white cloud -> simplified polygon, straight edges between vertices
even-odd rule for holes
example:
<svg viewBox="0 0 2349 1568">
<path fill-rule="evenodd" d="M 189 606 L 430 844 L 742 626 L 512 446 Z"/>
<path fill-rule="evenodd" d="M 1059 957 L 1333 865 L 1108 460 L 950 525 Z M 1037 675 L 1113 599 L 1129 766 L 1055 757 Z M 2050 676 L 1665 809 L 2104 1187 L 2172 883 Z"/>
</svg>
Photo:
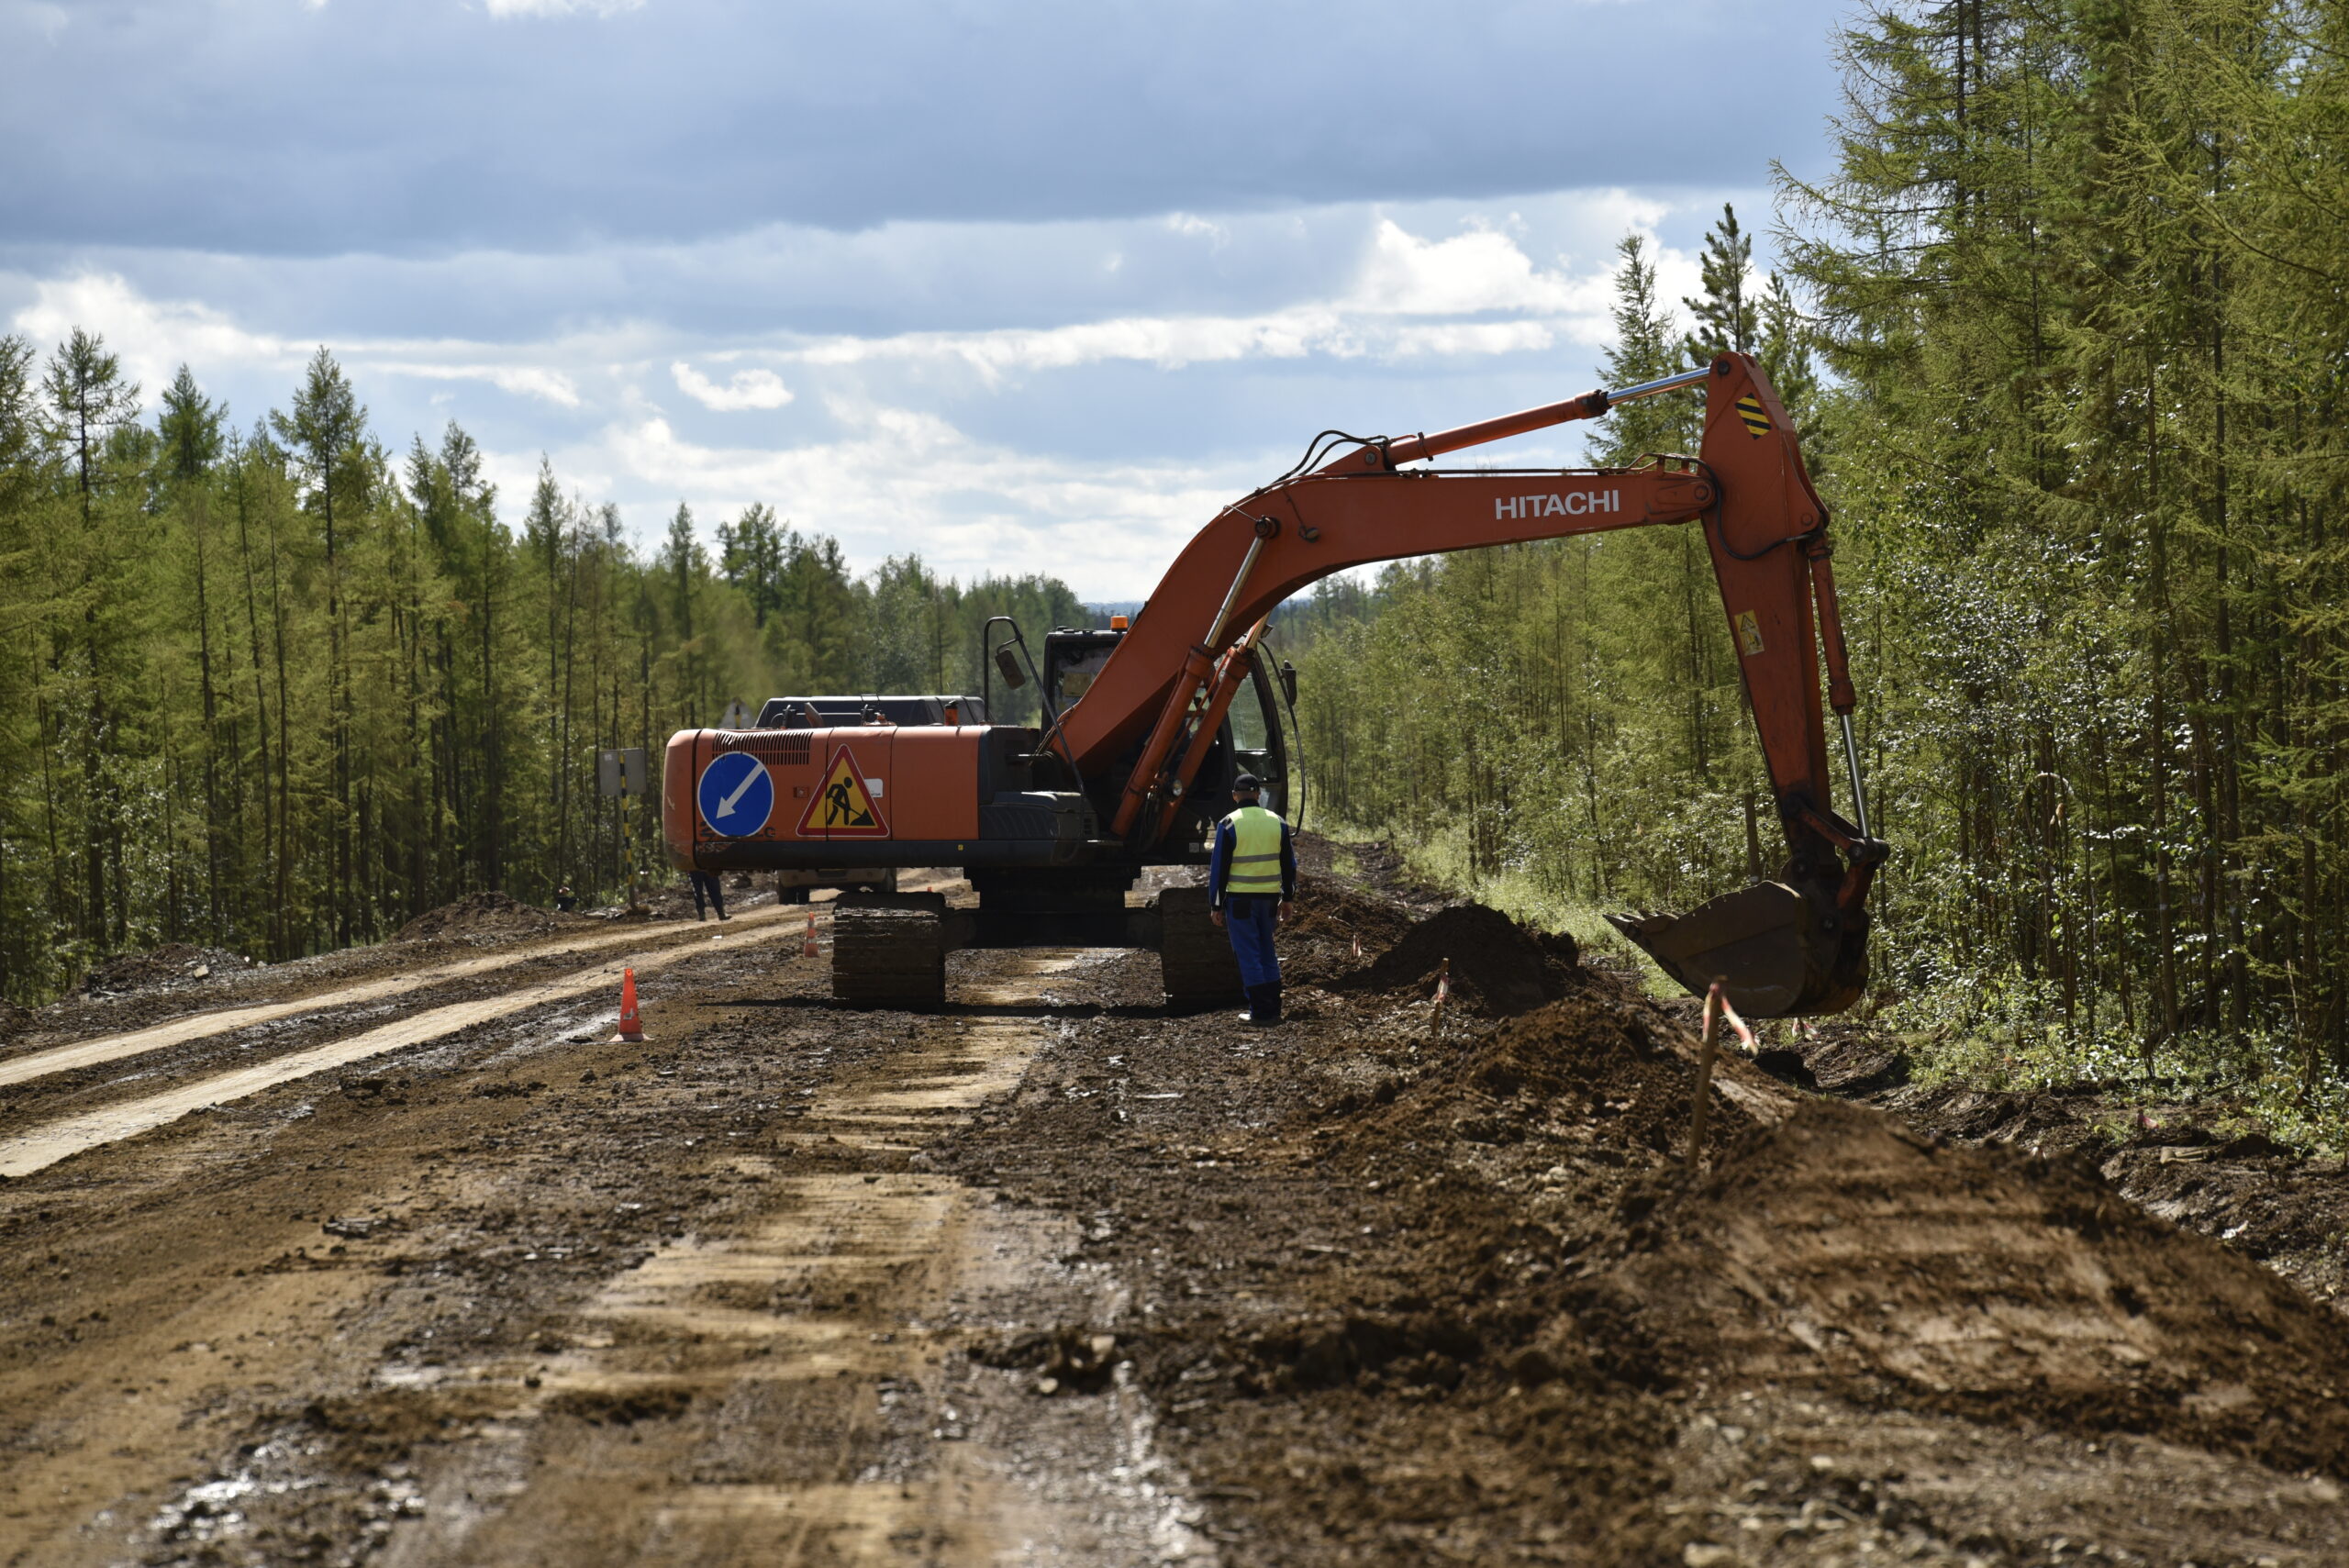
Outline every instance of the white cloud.
<svg viewBox="0 0 2349 1568">
<path fill-rule="evenodd" d="M 755 500 L 765 500 L 799 528 L 833 534 L 861 569 L 890 553 L 916 549 L 933 568 L 967 578 L 984 573 L 1045 571 L 1067 577 L 1081 593 L 1105 594 L 1153 582 L 1186 540 L 1233 494 L 1245 489 L 1253 468 L 1077 462 L 1029 453 L 976 440 L 933 413 L 841 401 L 829 410 L 854 436 L 782 450 L 706 446 L 685 439 L 664 417 L 649 417 L 608 429 L 598 443 L 633 489 L 686 498 L 708 526 Z"/>
<path fill-rule="evenodd" d="M 222 312 L 196 302 L 150 299 L 115 273 L 80 273 L 38 284 L 32 302 L 16 313 L 12 326 L 41 344 L 61 341 L 76 326 L 100 334 L 123 361 L 126 373 L 152 393 L 167 383 L 182 362 L 192 365 L 205 380 L 233 371 L 278 373 L 291 380 L 317 345 L 242 328 Z M 564 407 L 578 407 L 582 401 L 576 384 L 566 372 L 531 360 L 563 351 L 560 344 L 522 349 L 446 340 L 361 339 L 328 345 L 348 374 L 387 373 L 436 381 L 473 381 Z"/>
<path fill-rule="evenodd" d="M 761 368 L 737 372 L 726 385 L 719 385 L 695 370 L 686 362 L 679 360 L 670 367 L 676 386 L 707 408 L 718 412 L 779 408 L 794 400 L 794 395 L 774 373 Z"/>
<path fill-rule="evenodd" d="M 484 0 L 486 11 L 495 17 L 541 17 L 578 15 L 609 16 L 641 8 L 646 0 Z"/>
<path fill-rule="evenodd" d="M 71 21 L 71 16 L 63 6 L 42 0 L 17 0 L 17 3 L 0 5 L 0 19 L 17 28 L 39 34 L 45 42 L 55 43 Z"/>
<path fill-rule="evenodd" d="M 376 358 L 368 368 L 431 380 L 484 381 L 511 394 L 536 398 L 567 408 L 579 407 L 583 401 L 572 377 L 559 371 L 529 365 L 447 364 Z"/>
<path fill-rule="evenodd" d="M 961 361 L 991 385 L 1016 373 L 1054 371 L 1123 360 L 1167 368 L 1256 359 L 1295 359 L 1319 354 L 1343 360 L 1402 361 L 1435 357 L 1488 357 L 1545 350 L 1561 341 L 1600 344 L 1611 335 L 1613 260 L 1582 272 L 1539 268 L 1510 236 L 1482 227 L 1442 240 L 1421 238 L 1383 217 L 1374 228 L 1350 285 L 1335 296 L 1252 315 L 1128 316 L 1049 328 L 829 338 L 786 350 L 791 358 L 811 366 L 836 367 L 883 361 Z M 1683 271 L 1677 252 L 1664 250 L 1661 268 L 1674 280 Z"/>
<path fill-rule="evenodd" d="M 1607 284 L 1603 274 L 1576 282 L 1559 272 L 1541 272 L 1510 238 L 1494 229 L 1476 229 L 1442 240 L 1423 239 L 1408 232 L 1391 219 L 1380 219 L 1352 297 L 1357 309 L 1396 314 L 1455 315 L 1501 310 L 1554 315 L 1603 307 Z"/>
<path fill-rule="evenodd" d="M 1213 249 L 1219 250 L 1230 242 L 1230 231 L 1222 225 L 1193 214 L 1176 212 L 1167 216 L 1163 222 L 1168 231 L 1189 238 L 1202 238 L 1208 239 Z"/>
<path fill-rule="evenodd" d="M 12 325 L 42 345 L 62 341 L 76 327 L 101 334 L 123 361 L 126 373 L 152 390 L 167 382 L 179 364 L 294 369 L 308 350 L 284 339 L 242 328 L 222 312 L 196 302 L 153 300 L 138 292 L 121 276 L 106 273 L 80 273 L 38 284 L 33 301 L 16 314 Z"/>
</svg>

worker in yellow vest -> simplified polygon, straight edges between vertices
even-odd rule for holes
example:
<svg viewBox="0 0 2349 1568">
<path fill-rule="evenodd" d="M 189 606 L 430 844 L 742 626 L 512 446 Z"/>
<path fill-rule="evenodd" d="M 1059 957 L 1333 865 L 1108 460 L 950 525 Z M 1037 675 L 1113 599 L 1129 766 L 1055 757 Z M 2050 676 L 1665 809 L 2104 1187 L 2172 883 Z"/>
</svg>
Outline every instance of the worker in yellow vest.
<svg viewBox="0 0 2349 1568">
<path fill-rule="evenodd" d="M 1260 783 L 1253 775 L 1243 773 L 1233 784 L 1234 810 L 1220 821 L 1216 830 L 1209 870 L 1211 920 L 1230 934 L 1250 1007 L 1242 1021 L 1262 1025 L 1278 1024 L 1281 1011 L 1281 984 L 1274 935 L 1283 907 L 1294 895 L 1297 871 L 1292 831 L 1282 817 L 1258 804 Z"/>
</svg>

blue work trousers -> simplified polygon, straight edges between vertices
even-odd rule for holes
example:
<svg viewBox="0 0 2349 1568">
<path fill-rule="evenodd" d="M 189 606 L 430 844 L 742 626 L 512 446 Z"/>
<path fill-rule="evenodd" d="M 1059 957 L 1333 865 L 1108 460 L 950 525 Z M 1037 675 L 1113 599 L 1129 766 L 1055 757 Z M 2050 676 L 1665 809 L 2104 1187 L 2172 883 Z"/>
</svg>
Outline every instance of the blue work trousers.
<svg viewBox="0 0 2349 1568">
<path fill-rule="evenodd" d="M 1281 984 L 1275 946 L 1275 921 L 1279 900 L 1274 896 L 1233 894 L 1225 900 L 1226 925 L 1245 989 Z"/>
</svg>

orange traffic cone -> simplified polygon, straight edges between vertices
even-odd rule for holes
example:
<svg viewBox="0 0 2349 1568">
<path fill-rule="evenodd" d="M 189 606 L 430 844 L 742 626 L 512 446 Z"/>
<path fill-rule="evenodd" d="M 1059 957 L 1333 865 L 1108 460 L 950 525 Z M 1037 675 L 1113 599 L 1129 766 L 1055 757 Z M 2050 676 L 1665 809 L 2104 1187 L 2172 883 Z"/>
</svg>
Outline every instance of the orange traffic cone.
<svg viewBox="0 0 2349 1568">
<path fill-rule="evenodd" d="M 628 1042 L 642 1042 L 645 1039 L 640 1021 L 633 970 L 631 966 L 624 970 L 621 1006 L 616 1040 Z"/>
<path fill-rule="evenodd" d="M 818 955 L 815 917 L 812 913 L 807 916 L 802 952 L 802 957 L 815 957 Z"/>
</svg>

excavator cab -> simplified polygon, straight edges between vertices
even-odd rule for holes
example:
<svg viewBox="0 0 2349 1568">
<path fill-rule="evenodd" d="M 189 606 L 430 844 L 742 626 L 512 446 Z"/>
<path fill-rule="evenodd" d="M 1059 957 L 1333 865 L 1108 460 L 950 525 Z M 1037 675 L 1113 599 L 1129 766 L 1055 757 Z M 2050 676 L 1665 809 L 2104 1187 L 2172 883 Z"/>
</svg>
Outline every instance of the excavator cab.
<svg viewBox="0 0 2349 1568">
<path fill-rule="evenodd" d="M 1230 810 L 1230 785 L 1242 773 L 1259 779 L 1261 803 L 1286 817 L 1290 799 L 1290 740 L 1282 723 L 1281 687 L 1261 657 L 1250 661 L 1244 677 L 1249 691 L 1234 697 L 1219 723 L 1192 737 L 1185 746 L 1200 746 L 1203 754 L 1194 767 L 1181 752 L 1174 758 L 1175 776 L 1189 778 L 1164 830 L 1158 835 L 1160 858 L 1205 860 L 1213 823 Z M 1043 637 L 1042 678 L 1059 710 L 1065 710 L 1083 699 L 1128 634 L 1128 617 L 1118 616 L 1107 628 L 1056 628 Z M 1113 788 L 1096 786 L 1105 814 L 1115 810 L 1117 796 Z"/>
</svg>

